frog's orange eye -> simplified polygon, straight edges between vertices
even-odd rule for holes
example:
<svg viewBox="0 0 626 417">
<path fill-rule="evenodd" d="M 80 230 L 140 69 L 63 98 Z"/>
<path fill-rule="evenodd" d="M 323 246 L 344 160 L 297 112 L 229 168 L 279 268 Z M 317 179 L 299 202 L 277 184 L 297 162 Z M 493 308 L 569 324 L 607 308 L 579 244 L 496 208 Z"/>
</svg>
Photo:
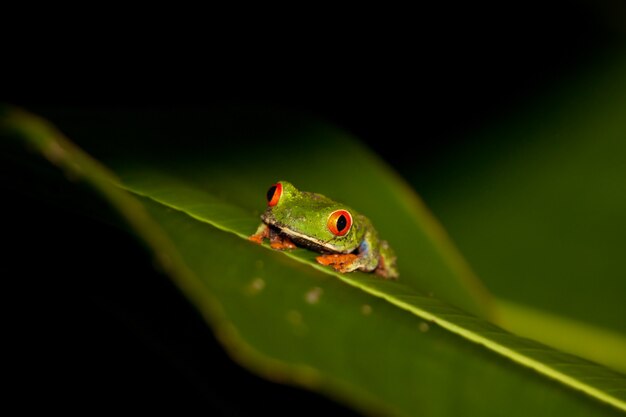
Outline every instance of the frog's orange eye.
<svg viewBox="0 0 626 417">
<path fill-rule="evenodd" d="M 343 236 L 348 233 L 351 227 L 352 223 L 352 216 L 348 211 L 344 210 L 337 210 L 331 213 L 327 221 L 327 227 L 334 235 L 339 236 Z"/>
<path fill-rule="evenodd" d="M 282 184 L 280 183 L 276 183 L 269 188 L 267 192 L 267 196 L 268 206 L 275 206 L 278 202 L 282 194 L 282 189 L 283 191 Z"/>
</svg>

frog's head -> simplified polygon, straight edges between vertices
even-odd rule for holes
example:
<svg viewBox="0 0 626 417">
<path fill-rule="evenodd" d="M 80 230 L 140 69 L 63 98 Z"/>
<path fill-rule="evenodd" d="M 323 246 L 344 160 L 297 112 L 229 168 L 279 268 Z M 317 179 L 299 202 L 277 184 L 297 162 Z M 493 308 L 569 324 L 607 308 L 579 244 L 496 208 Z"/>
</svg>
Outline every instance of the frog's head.
<svg viewBox="0 0 626 417">
<path fill-rule="evenodd" d="M 329 251 L 347 253 L 353 251 L 360 244 L 360 227 L 359 222 L 353 222 L 353 213 L 351 209 L 322 195 L 309 192 L 300 191 L 287 181 L 279 181 L 268 189 L 267 195 L 268 207 L 261 216 L 263 221 L 288 235 L 299 244 Z"/>
</svg>

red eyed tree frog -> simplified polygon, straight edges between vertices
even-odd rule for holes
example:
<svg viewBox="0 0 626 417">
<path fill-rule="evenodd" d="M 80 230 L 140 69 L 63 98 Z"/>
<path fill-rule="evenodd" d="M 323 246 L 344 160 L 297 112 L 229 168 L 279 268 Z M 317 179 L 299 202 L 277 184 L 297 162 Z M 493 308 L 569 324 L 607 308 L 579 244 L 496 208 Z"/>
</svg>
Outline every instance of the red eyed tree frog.
<svg viewBox="0 0 626 417">
<path fill-rule="evenodd" d="M 298 245 L 322 253 L 316 259 L 319 264 L 332 266 L 338 272 L 349 272 L 357 269 L 368 272 L 373 272 L 387 279 L 397 279 L 396 255 L 386 241 L 380 239 L 377 232 L 368 218 L 348 207 L 320 194 L 300 191 L 287 181 L 280 181 L 270 187 L 267 193 L 267 208 L 261 216 L 262 222 L 256 231 L 249 239 L 259 244 L 267 237 L 270 241 L 270 246 L 275 249 L 293 249 Z"/>
</svg>

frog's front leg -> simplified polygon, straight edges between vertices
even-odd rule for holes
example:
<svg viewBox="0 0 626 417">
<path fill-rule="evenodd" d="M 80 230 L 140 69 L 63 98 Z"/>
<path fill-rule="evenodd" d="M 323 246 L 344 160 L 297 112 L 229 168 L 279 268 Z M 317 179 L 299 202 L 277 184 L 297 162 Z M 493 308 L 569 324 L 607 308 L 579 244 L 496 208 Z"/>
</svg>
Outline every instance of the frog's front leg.
<svg viewBox="0 0 626 417">
<path fill-rule="evenodd" d="M 273 249 L 280 250 L 294 249 L 296 246 L 287 236 L 278 232 L 278 231 L 264 223 L 261 223 L 254 234 L 249 237 L 249 241 L 250 240 L 260 245 L 266 238 L 270 240 L 270 245 Z"/>
<path fill-rule="evenodd" d="M 264 223 L 261 223 L 258 227 L 255 233 L 251 235 L 248 239 L 253 242 L 258 244 L 262 244 L 263 240 L 270 237 L 270 229 L 268 225 Z"/>
<path fill-rule="evenodd" d="M 342 272 L 350 272 L 358 269 L 366 272 L 370 272 L 376 269 L 378 265 L 378 249 L 375 243 L 378 240 L 369 232 L 367 232 L 358 248 L 358 254 L 351 253 L 349 254 L 327 254 L 319 256 L 316 259 L 320 264 L 332 266 L 336 270 Z"/>
</svg>

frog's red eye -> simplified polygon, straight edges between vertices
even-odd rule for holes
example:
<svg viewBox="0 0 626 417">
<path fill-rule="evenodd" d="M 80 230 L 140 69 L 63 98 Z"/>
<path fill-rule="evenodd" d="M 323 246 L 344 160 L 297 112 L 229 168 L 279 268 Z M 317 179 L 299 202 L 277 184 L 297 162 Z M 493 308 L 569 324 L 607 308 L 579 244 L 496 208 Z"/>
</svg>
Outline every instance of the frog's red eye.
<svg viewBox="0 0 626 417">
<path fill-rule="evenodd" d="M 348 211 L 344 210 L 337 210 L 331 213 L 327 221 L 327 227 L 334 235 L 339 236 L 343 236 L 348 233 L 351 227 L 352 223 L 352 216 Z"/>
<path fill-rule="evenodd" d="M 268 206 L 275 206 L 278 202 L 282 194 L 282 189 L 283 191 L 282 184 L 280 183 L 276 183 L 269 188 L 267 192 L 267 196 Z"/>
</svg>

